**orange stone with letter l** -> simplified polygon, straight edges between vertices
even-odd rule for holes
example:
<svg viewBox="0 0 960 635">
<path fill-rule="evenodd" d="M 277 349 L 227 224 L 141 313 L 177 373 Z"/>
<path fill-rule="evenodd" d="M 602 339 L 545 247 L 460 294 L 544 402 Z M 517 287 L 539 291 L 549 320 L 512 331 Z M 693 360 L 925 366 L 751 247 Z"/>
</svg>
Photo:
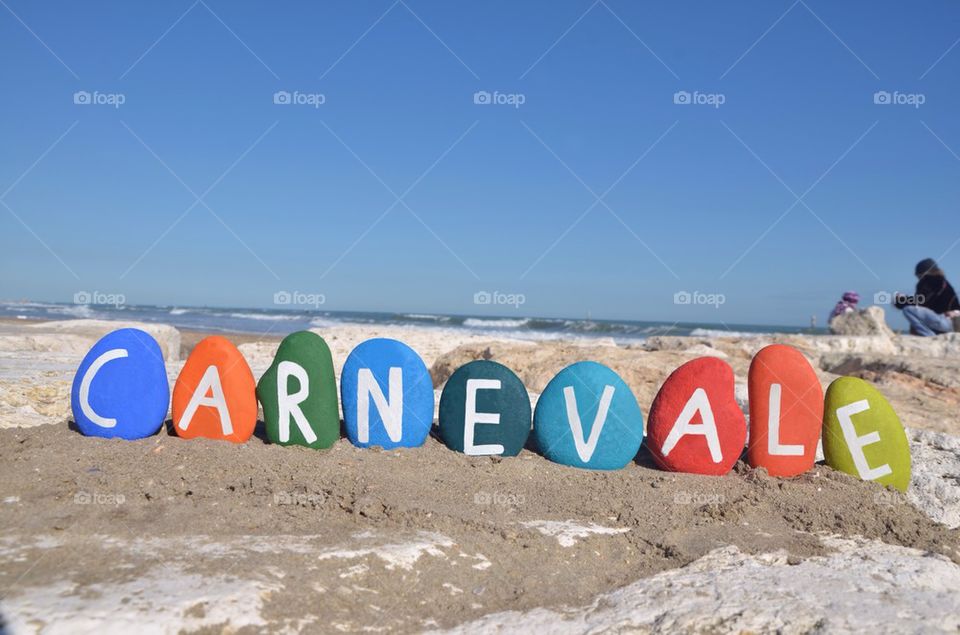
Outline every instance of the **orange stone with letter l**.
<svg viewBox="0 0 960 635">
<path fill-rule="evenodd" d="M 753 359 L 749 370 L 748 383 L 750 430 L 747 460 L 752 467 L 764 467 L 772 476 L 795 476 L 813 468 L 823 419 L 823 390 L 815 371 L 802 353 L 788 345 L 774 344 L 761 349 Z"/>
<path fill-rule="evenodd" d="M 728 363 L 713 357 L 703 357 L 689 361 L 678 368 L 668 377 L 654 400 L 649 417 L 647 445 L 656 463 L 665 470 L 712 475 L 727 474 L 741 456 L 746 440 L 746 420 L 734 397 L 734 371 Z"/>
<path fill-rule="evenodd" d="M 250 438 L 255 428 L 258 412 L 254 377 L 244 357 L 230 341 L 220 336 L 210 336 L 199 342 L 188 357 L 176 381 L 173 392 L 172 407 L 175 434 L 185 438 L 201 437 L 243 443 Z"/>
</svg>

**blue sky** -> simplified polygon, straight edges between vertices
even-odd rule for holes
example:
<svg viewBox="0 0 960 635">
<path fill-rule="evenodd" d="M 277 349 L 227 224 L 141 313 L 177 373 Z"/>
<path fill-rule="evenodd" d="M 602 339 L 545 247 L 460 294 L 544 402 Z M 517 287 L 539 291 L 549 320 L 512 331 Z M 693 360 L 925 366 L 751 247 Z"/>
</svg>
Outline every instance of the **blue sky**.
<svg viewBox="0 0 960 635">
<path fill-rule="evenodd" d="M 622 0 L 529 2 L 244 2 L 86 3 L 3 0 L 0 12 L 3 99 L 0 103 L 0 298 L 69 301 L 78 290 L 123 293 L 131 303 L 270 306 L 277 291 L 324 294 L 325 309 L 510 314 L 799 325 L 826 314 L 844 289 L 857 289 L 869 302 L 876 292 L 913 288 L 912 267 L 921 257 L 940 257 L 947 274 L 960 272 L 960 85 L 960 7 L 954 2 L 626 2 Z M 473 304 L 477 291 L 524 294 L 522 307 Z M 674 304 L 674 293 L 723 294 L 723 306 Z M 475 103 L 478 90 L 511 103 Z M 877 90 L 906 103 L 874 103 Z M 74 103 L 79 90 L 104 103 Z M 303 103 L 273 103 L 278 90 Z"/>
</svg>

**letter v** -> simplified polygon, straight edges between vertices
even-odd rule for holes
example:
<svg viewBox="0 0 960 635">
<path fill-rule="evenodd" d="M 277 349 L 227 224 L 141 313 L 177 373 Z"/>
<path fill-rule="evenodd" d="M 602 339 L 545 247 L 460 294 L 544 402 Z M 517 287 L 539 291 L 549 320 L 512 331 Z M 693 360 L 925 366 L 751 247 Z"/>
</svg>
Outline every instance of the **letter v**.
<svg viewBox="0 0 960 635">
<path fill-rule="evenodd" d="M 572 432 L 577 453 L 583 463 L 589 462 L 594 452 L 604 425 L 612 398 L 615 390 L 613 386 L 606 385 L 602 393 L 597 411 L 590 432 L 589 437 L 585 442 L 583 428 L 578 410 L 574 388 L 570 385 L 563 389 L 567 413 L 568 423 Z"/>
</svg>

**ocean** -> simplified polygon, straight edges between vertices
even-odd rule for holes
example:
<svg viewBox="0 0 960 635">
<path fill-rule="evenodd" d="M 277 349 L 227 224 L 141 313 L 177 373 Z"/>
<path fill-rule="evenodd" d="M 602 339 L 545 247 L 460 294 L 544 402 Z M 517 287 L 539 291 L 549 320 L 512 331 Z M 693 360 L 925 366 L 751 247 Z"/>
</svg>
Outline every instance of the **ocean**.
<svg viewBox="0 0 960 635">
<path fill-rule="evenodd" d="M 60 320 L 81 318 L 166 323 L 182 329 L 212 332 L 230 332 L 263 335 L 270 333 L 282 335 L 299 330 L 321 327 L 334 327 L 339 324 L 402 325 L 432 328 L 466 330 L 482 334 L 503 335 L 534 340 L 569 338 L 613 338 L 617 343 L 624 344 L 658 335 L 721 336 L 746 336 L 768 333 L 825 333 L 823 329 L 762 325 L 612 320 L 448 315 L 421 313 L 392 313 L 241 308 L 128 305 L 119 306 L 32 302 L 0 302 L 0 318 Z"/>
</svg>

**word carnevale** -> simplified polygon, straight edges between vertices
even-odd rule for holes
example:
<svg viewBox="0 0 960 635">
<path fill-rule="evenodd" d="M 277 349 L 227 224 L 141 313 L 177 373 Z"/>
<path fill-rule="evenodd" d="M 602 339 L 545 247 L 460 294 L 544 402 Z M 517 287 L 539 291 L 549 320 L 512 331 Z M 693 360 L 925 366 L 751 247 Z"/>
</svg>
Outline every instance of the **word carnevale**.
<svg viewBox="0 0 960 635">
<path fill-rule="evenodd" d="M 812 468 L 821 436 L 827 464 L 840 471 L 905 490 L 910 482 L 910 450 L 902 424 L 886 399 L 869 383 L 852 377 L 838 378 L 824 395 L 816 374 L 802 353 L 788 346 L 775 344 L 758 351 L 751 364 L 748 377 L 749 425 L 734 398 L 734 370 L 724 361 L 710 357 L 695 359 L 676 369 L 666 380 L 654 400 L 645 430 L 642 411 L 628 385 L 612 369 L 595 362 L 578 362 L 558 372 L 539 397 L 534 413 L 524 383 L 507 367 L 489 360 L 469 361 L 450 376 L 440 396 L 438 433 L 449 449 L 474 456 L 515 456 L 528 445 L 553 462 L 586 469 L 615 470 L 634 460 L 644 440 L 655 463 L 666 470 L 715 475 L 726 474 L 746 450 L 746 462 L 777 476 L 795 476 Z M 287 335 L 258 385 L 243 355 L 226 339 L 215 335 L 202 340 L 189 355 L 174 385 L 172 404 L 172 431 L 184 438 L 200 437 L 245 443 L 254 432 L 260 401 L 267 439 L 273 443 L 326 449 L 340 438 L 340 404 L 347 438 L 357 447 L 418 447 L 424 443 L 433 426 L 434 393 L 431 376 L 419 354 L 401 341 L 377 338 L 360 343 L 348 356 L 340 376 L 340 403 L 330 348 L 318 334 L 305 331 Z M 135 439 L 153 435 L 164 425 L 171 395 L 160 347 L 147 332 L 129 328 L 111 332 L 94 345 L 80 365 L 73 383 L 72 406 L 77 427 L 83 435 Z"/>
</svg>

